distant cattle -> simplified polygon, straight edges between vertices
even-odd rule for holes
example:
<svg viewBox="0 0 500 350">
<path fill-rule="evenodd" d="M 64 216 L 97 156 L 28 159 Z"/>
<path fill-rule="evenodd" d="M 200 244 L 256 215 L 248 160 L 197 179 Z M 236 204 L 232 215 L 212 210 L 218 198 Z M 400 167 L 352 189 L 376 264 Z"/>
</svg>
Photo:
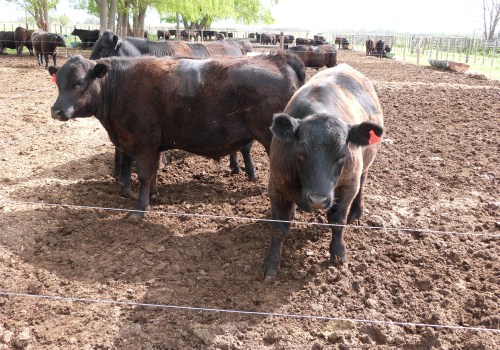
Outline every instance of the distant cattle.
<svg viewBox="0 0 500 350">
<path fill-rule="evenodd" d="M 375 44 L 375 48 L 372 54 L 373 55 L 379 57 L 379 58 L 386 57 L 386 53 L 391 51 L 391 49 L 389 45 L 384 41 L 382 40 L 378 40 Z"/>
<path fill-rule="evenodd" d="M 366 46 L 366 55 L 372 55 L 375 50 L 375 41 L 372 39 L 368 39 L 365 44 Z"/>
<path fill-rule="evenodd" d="M 48 68 L 48 56 L 52 55 L 53 60 L 53 64 L 56 65 L 57 47 L 66 47 L 65 39 L 61 34 L 51 33 L 46 32 L 42 30 L 35 30 L 32 35 L 32 41 L 36 56 L 37 56 L 38 64 L 40 67 L 43 63 L 43 58 L 45 58 L 45 67 Z"/>
<path fill-rule="evenodd" d="M 313 40 L 318 41 L 320 41 L 325 42 L 326 40 L 325 36 L 323 35 L 314 35 L 313 38 Z"/>
<path fill-rule="evenodd" d="M 180 35 L 181 33 L 181 38 L 185 40 L 193 40 L 197 39 L 200 35 L 197 31 L 189 30 L 181 30 Z"/>
<path fill-rule="evenodd" d="M 339 49 L 341 48 L 344 49 L 349 49 L 349 41 L 344 37 L 336 37 L 335 40 L 335 44 L 337 44 Z"/>
<path fill-rule="evenodd" d="M 314 76 L 294 94 L 282 113 L 275 113 L 271 128 L 273 135 L 270 151 L 270 171 L 268 188 L 273 223 L 271 244 L 264 262 L 264 279 L 273 279 L 277 275 L 280 265 L 282 246 L 290 231 L 291 224 L 297 207 L 308 212 L 318 209 L 326 210 L 328 223 L 332 225 L 332 237 L 329 249 L 331 263 L 341 264 L 346 262 L 346 250 L 343 235 L 344 226 L 361 218 L 363 211 L 364 189 L 369 167 L 372 163 L 379 148 L 383 131 L 383 118 L 381 106 L 372 83 L 360 73 L 344 63 L 334 68 L 325 69 Z"/>
<path fill-rule="evenodd" d="M 211 158 L 220 158 L 238 150 L 254 139 L 260 142 L 269 151 L 272 135 L 270 129 L 273 114 L 282 111 L 294 92 L 305 82 L 305 68 L 301 61 L 293 54 L 280 53 L 275 55 L 259 55 L 254 57 L 195 59 L 170 59 L 147 56 L 134 58 L 110 58 L 94 61 L 85 59 L 81 56 L 72 56 L 60 69 L 51 66 L 48 73 L 55 74 L 59 94 L 52 108 L 52 117 L 62 121 L 77 118 L 95 116 L 107 131 L 111 140 L 129 159 L 136 158 L 140 185 L 137 208 L 141 212 L 133 213 L 134 217 L 143 217 L 151 199 L 157 192 L 156 181 L 160 152 L 170 149 L 179 149 Z M 124 186 L 130 188 L 130 176 Z"/>
<path fill-rule="evenodd" d="M 157 30 L 157 40 L 162 40 L 160 39 L 168 40 L 170 37 L 170 32 L 167 30 Z"/>
<path fill-rule="evenodd" d="M 293 52 L 298 56 L 299 56 L 304 63 L 306 67 L 316 68 L 327 67 L 334 67 L 337 63 L 337 48 L 333 45 L 312 46 L 306 45 L 298 45 L 292 47 L 287 50 Z"/>
<path fill-rule="evenodd" d="M 275 34 L 271 33 L 261 33 L 260 38 L 260 43 L 266 45 L 275 45 L 276 43 L 276 38 Z"/>
<path fill-rule="evenodd" d="M 78 36 L 81 42 L 80 47 L 84 49 L 93 47 L 93 46 L 98 39 L 99 37 L 99 30 L 90 30 L 80 29 L 74 28 L 71 34 L 72 35 Z"/>
<path fill-rule="evenodd" d="M 16 49 L 15 40 L 15 36 L 14 31 L 0 31 L 0 52 L 2 52 L 6 49 Z"/>
<path fill-rule="evenodd" d="M 31 35 L 35 31 L 33 30 L 26 29 L 22 27 L 17 27 L 14 32 L 15 45 L 16 47 L 17 55 L 22 55 L 23 47 L 25 46 L 27 47 L 29 51 L 31 56 L 33 56 L 33 47 L 31 39 Z"/>
<path fill-rule="evenodd" d="M 218 32 L 213 30 L 202 30 L 204 31 L 200 31 L 200 35 L 202 32 L 203 36 L 204 41 L 205 40 L 210 39 L 208 40 L 217 39 Z"/>
<path fill-rule="evenodd" d="M 284 44 L 288 44 L 293 43 L 295 39 L 293 35 L 289 35 L 285 34 L 283 36 L 283 42 Z M 281 34 L 275 34 L 277 44 L 281 42 Z"/>
<path fill-rule="evenodd" d="M 300 38 L 296 38 L 295 43 L 296 41 L 296 45 L 314 45 L 314 40 L 312 39 Z"/>
</svg>

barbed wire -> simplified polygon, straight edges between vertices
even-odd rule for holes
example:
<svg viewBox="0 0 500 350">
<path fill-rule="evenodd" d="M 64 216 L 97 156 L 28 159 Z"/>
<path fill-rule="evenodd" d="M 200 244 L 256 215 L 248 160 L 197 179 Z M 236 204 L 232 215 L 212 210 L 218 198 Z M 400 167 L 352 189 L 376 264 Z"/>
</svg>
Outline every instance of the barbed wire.
<svg viewBox="0 0 500 350">
<path fill-rule="evenodd" d="M 360 225 L 346 224 L 348 225 L 315 222 L 299 221 L 292 220 L 292 221 L 281 220 L 238 216 L 192 213 L 161 211 L 147 211 L 132 209 L 79 205 L 26 201 L 13 200 L 0 197 L 0 203 L 4 204 L 25 205 L 36 205 L 50 207 L 62 207 L 70 209 L 98 210 L 105 211 L 110 211 L 153 215 L 176 216 L 222 220 L 234 220 L 260 222 L 274 222 L 287 223 L 299 225 L 319 226 L 330 227 L 344 227 L 359 228 L 373 230 L 382 230 L 386 232 L 391 231 L 400 231 L 414 233 L 425 233 L 468 236 L 500 238 L 500 234 L 450 231 L 433 230 L 416 228 L 392 227 Z"/>
<path fill-rule="evenodd" d="M 104 299 L 69 297 L 50 295 L 29 294 L 25 293 L 18 293 L 6 291 L 0 291 L 0 295 L 11 297 L 33 298 L 44 299 L 54 301 L 93 303 L 110 304 L 122 306 L 157 308 L 178 310 L 197 311 L 247 315 L 304 319 L 310 319 L 328 321 L 344 321 L 356 323 L 363 323 L 383 325 L 404 326 L 426 327 L 467 331 L 476 331 L 500 333 L 500 329 L 477 327 L 453 325 L 447 325 L 396 321 L 376 320 L 316 315 L 309 315 L 282 313 L 259 311 L 249 311 L 233 309 L 212 308 L 162 304 L 142 303 L 138 302 Z"/>
</svg>

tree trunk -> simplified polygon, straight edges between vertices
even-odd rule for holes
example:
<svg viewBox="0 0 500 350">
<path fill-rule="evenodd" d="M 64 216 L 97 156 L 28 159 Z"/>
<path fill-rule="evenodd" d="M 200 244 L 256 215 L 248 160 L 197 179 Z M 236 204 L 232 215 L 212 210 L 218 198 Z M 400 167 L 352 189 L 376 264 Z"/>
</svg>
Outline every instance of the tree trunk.
<svg viewBox="0 0 500 350">
<path fill-rule="evenodd" d="M 97 5 L 99 9 L 99 16 L 100 30 L 100 34 L 101 34 L 107 29 L 108 15 L 108 4 L 107 0 L 95 0 Z"/>
<path fill-rule="evenodd" d="M 117 0 L 109 0 L 109 12 L 108 16 L 107 29 L 109 29 L 113 31 L 114 33 L 116 30 L 116 24 L 115 20 L 117 5 Z"/>
</svg>

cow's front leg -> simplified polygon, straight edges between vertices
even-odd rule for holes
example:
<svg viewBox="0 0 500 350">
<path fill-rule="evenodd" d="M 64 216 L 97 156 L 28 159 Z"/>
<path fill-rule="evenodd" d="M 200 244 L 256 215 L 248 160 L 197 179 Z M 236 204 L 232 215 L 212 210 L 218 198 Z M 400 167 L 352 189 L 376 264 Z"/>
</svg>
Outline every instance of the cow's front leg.
<svg viewBox="0 0 500 350">
<path fill-rule="evenodd" d="M 132 212 L 129 216 L 132 220 L 144 218 L 145 212 L 149 206 L 150 195 L 152 182 L 157 173 L 159 163 L 160 153 L 153 151 L 145 151 L 137 156 L 137 162 L 139 185 L 139 192 L 137 206 L 136 208 L 137 212 Z"/>
<path fill-rule="evenodd" d="M 330 253 L 330 261 L 332 264 L 341 265 L 347 263 L 346 250 L 343 235 L 344 226 L 346 225 L 348 213 L 352 202 L 357 193 L 359 188 L 356 183 L 356 186 L 344 186 L 340 187 L 335 190 L 335 203 L 328 211 L 327 215 L 329 224 L 332 224 L 332 238 L 329 249 Z"/>
<path fill-rule="evenodd" d="M 295 211 L 295 203 L 290 201 L 284 200 L 276 195 L 270 195 L 272 211 L 272 219 L 277 221 L 272 223 L 272 238 L 270 247 L 264 262 L 263 271 L 265 280 L 271 280 L 275 278 L 279 269 L 280 264 L 282 247 L 284 241 L 288 235 L 290 230 L 291 222 L 293 219 Z"/>
</svg>

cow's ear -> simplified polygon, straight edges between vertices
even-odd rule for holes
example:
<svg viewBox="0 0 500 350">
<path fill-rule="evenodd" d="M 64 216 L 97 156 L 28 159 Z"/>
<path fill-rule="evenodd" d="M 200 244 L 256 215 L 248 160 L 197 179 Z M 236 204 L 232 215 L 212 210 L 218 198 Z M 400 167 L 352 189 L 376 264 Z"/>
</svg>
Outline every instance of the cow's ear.
<svg viewBox="0 0 500 350">
<path fill-rule="evenodd" d="M 384 128 L 374 123 L 368 122 L 363 123 L 351 126 L 349 131 L 348 140 L 350 143 L 361 146 L 365 146 L 376 143 L 379 143 L 384 132 Z"/>
<path fill-rule="evenodd" d="M 59 69 L 59 67 L 53 66 L 49 66 L 48 69 L 49 75 L 52 76 L 57 73 L 57 72 Z"/>
<path fill-rule="evenodd" d="M 97 78 L 101 78 L 105 76 L 108 71 L 109 67 L 106 65 L 102 63 L 99 63 L 95 65 L 95 66 L 92 70 L 93 75 Z"/>
<path fill-rule="evenodd" d="M 270 128 L 274 136 L 286 142 L 293 140 L 294 136 L 299 124 L 299 121 L 286 114 L 282 113 L 278 113 L 273 115 L 273 122 Z"/>
<path fill-rule="evenodd" d="M 117 35 L 113 35 L 113 38 L 114 50 L 118 50 L 122 45 L 122 39 Z"/>
</svg>

